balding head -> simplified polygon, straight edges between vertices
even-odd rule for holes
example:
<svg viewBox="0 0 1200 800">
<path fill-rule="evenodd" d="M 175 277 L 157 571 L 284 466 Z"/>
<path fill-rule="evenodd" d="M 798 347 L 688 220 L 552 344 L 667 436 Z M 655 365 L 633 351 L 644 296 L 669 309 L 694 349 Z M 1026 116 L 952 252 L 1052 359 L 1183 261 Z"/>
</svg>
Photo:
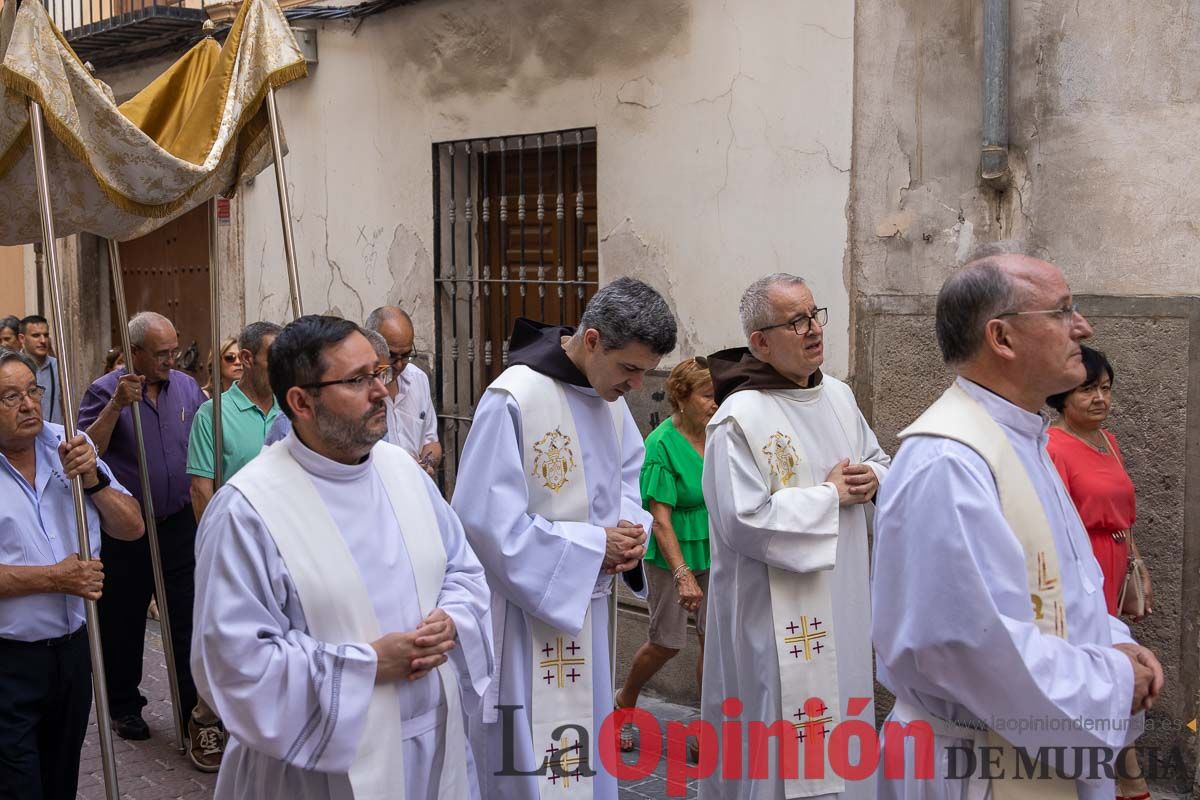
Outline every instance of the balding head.
<svg viewBox="0 0 1200 800">
<path fill-rule="evenodd" d="M 134 352 L 133 373 L 145 376 L 150 383 L 167 381 L 178 357 L 178 338 L 175 327 L 170 320 L 160 314 L 150 311 L 142 311 L 130 319 L 128 325 L 129 336 Z"/>
<path fill-rule="evenodd" d="M 1027 410 L 1038 410 L 1047 396 L 1070 387 L 1082 373 L 1078 343 L 1093 333 L 1085 318 L 1074 311 L 1072 293 L 1061 271 L 1051 263 L 1019 250 L 1015 243 L 1002 242 L 981 254 L 946 281 L 938 295 L 936 311 L 937 338 L 945 361 L 965 376 L 995 390 Z"/>
<path fill-rule="evenodd" d="M 410 317 L 406 312 L 395 306 L 383 306 L 376 309 L 368 316 L 364 326 L 367 330 L 377 332 L 387 343 L 388 359 L 397 377 L 407 366 L 413 355 L 414 329 Z"/>
</svg>

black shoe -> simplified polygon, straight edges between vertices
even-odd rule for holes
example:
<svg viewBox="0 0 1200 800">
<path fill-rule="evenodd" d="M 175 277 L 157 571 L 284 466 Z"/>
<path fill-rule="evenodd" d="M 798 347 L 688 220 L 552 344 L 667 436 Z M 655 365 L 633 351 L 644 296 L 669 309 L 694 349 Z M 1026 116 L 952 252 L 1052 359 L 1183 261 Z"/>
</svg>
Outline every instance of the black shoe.
<svg viewBox="0 0 1200 800">
<path fill-rule="evenodd" d="M 150 738 L 150 730 L 147 724 L 139 713 L 133 713 L 112 720 L 112 727 L 121 738 L 128 740 L 146 740 Z"/>
</svg>

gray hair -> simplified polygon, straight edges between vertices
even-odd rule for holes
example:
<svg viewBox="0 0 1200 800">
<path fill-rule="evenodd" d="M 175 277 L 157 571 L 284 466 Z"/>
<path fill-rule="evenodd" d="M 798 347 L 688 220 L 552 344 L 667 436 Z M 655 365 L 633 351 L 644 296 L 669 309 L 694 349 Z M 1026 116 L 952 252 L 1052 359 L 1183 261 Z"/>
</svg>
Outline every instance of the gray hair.
<svg viewBox="0 0 1200 800">
<path fill-rule="evenodd" d="M 9 328 L 16 334 L 20 332 L 20 319 L 15 316 L 6 316 L 0 319 L 0 329 Z"/>
<path fill-rule="evenodd" d="M 128 333 L 131 345 L 137 347 L 143 347 L 147 333 L 152 326 L 162 323 L 174 329 L 173 323 L 167 317 L 152 311 L 141 311 L 134 315 L 128 322 Z"/>
<path fill-rule="evenodd" d="M 935 317 L 936 335 L 945 363 L 951 366 L 961 365 L 973 359 L 984 346 L 986 324 L 1001 314 L 1015 308 L 1023 297 L 1020 288 L 1004 270 L 1002 260 L 1004 256 L 1034 256 L 1024 243 L 1014 240 L 1002 240 L 982 245 L 974 252 L 964 267 L 945 281 L 937 297 Z"/>
<path fill-rule="evenodd" d="M 242 350 L 248 350 L 254 355 L 258 355 L 266 338 L 271 337 L 277 337 L 282 331 L 282 327 L 275 323 L 264 321 L 249 323 L 240 333 L 238 339 L 238 347 Z"/>
<path fill-rule="evenodd" d="M 662 356 L 676 348 L 677 323 L 663 297 L 648 284 L 629 277 L 621 277 L 602 288 L 589 300 L 576 333 L 582 333 L 591 328 L 598 331 L 602 348 L 606 351 L 624 348 L 632 342 L 638 342 L 649 348 L 655 355 Z"/>
<path fill-rule="evenodd" d="M 771 274 L 754 281 L 744 292 L 739 303 L 739 317 L 745 337 L 748 341 L 752 333 L 774 323 L 771 293 L 777 287 L 785 287 L 805 284 L 805 279 L 792 274 L 780 272 Z"/>
<path fill-rule="evenodd" d="M 377 331 L 372 329 L 367 328 L 362 330 L 363 335 L 366 337 L 373 347 L 378 358 L 387 359 L 389 355 L 389 348 L 387 343 L 383 336 Z"/>
<path fill-rule="evenodd" d="M 32 358 L 23 352 L 0 347 L 0 368 L 11 362 L 18 362 L 26 366 L 36 378 L 37 374 L 37 366 Z"/>
<path fill-rule="evenodd" d="M 369 331 L 377 332 L 385 322 L 395 320 L 407 322 L 411 328 L 412 324 L 411 317 L 403 310 L 395 306 L 382 306 L 373 310 L 367 317 L 363 327 Z"/>
</svg>

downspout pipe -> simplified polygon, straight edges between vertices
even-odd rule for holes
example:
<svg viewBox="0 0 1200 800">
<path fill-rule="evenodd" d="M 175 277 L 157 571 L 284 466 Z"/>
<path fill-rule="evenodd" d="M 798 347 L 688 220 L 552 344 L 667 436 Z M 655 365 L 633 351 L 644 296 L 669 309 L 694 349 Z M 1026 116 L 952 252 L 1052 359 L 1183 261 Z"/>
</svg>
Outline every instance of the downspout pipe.
<svg viewBox="0 0 1200 800">
<path fill-rule="evenodd" d="M 986 185 L 999 189 L 1006 187 L 1010 179 L 1008 144 L 1008 94 L 1010 19 L 1010 0 L 984 0 L 983 41 L 983 106 L 981 178 Z"/>
</svg>

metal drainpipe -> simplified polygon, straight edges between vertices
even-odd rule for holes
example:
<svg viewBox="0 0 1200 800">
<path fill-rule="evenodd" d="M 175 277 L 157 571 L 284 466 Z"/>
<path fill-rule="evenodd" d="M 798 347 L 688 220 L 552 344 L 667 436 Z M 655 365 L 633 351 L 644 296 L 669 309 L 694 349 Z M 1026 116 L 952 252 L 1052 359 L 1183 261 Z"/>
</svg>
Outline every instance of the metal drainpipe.
<svg viewBox="0 0 1200 800">
<path fill-rule="evenodd" d="M 984 183 L 995 188 L 1001 189 L 1008 185 L 1010 177 L 1008 145 L 1008 89 L 1010 18 L 1010 0 L 984 0 L 983 45 L 983 113 L 981 165 L 981 177 Z"/>
</svg>

